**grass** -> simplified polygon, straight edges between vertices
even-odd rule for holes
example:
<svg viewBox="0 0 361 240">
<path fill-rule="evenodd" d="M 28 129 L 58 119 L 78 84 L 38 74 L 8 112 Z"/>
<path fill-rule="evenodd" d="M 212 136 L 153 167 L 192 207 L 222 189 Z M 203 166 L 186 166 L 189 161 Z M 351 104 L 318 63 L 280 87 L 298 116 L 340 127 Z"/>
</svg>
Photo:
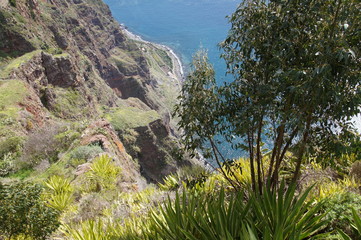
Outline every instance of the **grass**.
<svg viewBox="0 0 361 240">
<path fill-rule="evenodd" d="M 7 78 L 11 72 L 13 70 L 20 67 L 21 65 L 22 64 L 28 61 L 32 58 L 37 54 L 41 52 L 41 50 L 37 50 L 25 54 L 11 61 L 6 65 L 2 67 L 0 67 L 0 78 Z"/>
<path fill-rule="evenodd" d="M 55 86 L 54 91 L 55 92 L 57 97 L 56 102 L 53 106 L 53 111 L 56 115 L 61 117 L 65 117 L 65 118 L 70 116 L 81 117 L 85 115 L 91 111 L 88 107 L 88 103 L 85 98 L 80 92 L 75 89 L 69 89 L 57 87 L 56 88 Z"/>
<path fill-rule="evenodd" d="M 160 117 L 156 111 L 154 110 L 147 111 L 143 111 L 139 109 L 131 107 L 123 107 L 118 109 L 117 109 L 110 113 L 106 114 L 106 119 L 111 122 L 111 123 L 116 130 L 124 130 L 130 128 L 134 128 L 142 126 L 146 126 L 151 122 L 156 120 L 160 118 Z"/>
<path fill-rule="evenodd" d="M 10 117 L 16 117 L 19 107 L 16 105 L 23 100 L 27 93 L 27 90 L 23 82 L 22 82 L 18 80 L 10 80 L 8 81 L 0 81 L 0 114 L 2 114 L 6 115 Z"/>
<path fill-rule="evenodd" d="M 13 178 L 22 180 L 26 179 L 31 176 L 31 174 L 35 171 L 32 169 L 22 169 L 13 174 L 9 175 L 9 178 Z"/>
</svg>

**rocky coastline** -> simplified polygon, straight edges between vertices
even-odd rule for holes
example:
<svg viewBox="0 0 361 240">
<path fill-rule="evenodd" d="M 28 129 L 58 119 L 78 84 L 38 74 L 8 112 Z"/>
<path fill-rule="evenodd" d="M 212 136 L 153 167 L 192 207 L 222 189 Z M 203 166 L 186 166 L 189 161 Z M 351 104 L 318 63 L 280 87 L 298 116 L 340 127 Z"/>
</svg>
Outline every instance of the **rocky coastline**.
<svg viewBox="0 0 361 240">
<path fill-rule="evenodd" d="M 173 73 L 175 73 L 175 77 L 178 79 L 183 80 L 185 76 L 184 71 L 184 66 L 180 58 L 175 52 L 173 49 L 168 46 L 161 44 L 145 40 L 140 36 L 129 31 L 127 27 L 123 24 L 120 24 L 120 27 L 123 31 L 126 36 L 130 39 L 142 42 L 153 46 L 156 48 L 160 48 L 166 51 L 168 55 L 172 60 L 173 64 Z"/>
</svg>

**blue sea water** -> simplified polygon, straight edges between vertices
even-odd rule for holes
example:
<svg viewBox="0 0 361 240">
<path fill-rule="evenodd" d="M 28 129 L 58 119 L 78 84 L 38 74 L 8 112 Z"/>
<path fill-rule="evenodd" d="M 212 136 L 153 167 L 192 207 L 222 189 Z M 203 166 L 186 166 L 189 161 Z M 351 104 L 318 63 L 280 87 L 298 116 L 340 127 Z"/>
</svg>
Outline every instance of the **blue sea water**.
<svg viewBox="0 0 361 240">
<path fill-rule="evenodd" d="M 109 6 L 114 16 L 118 22 L 125 24 L 131 32 L 141 36 L 143 39 L 163 44 L 173 48 L 180 57 L 186 68 L 190 64 L 193 54 L 201 48 L 207 49 L 210 60 L 216 70 L 217 78 L 220 83 L 225 80 L 225 66 L 224 62 L 220 57 L 220 51 L 217 44 L 225 39 L 230 26 L 226 17 L 234 12 L 239 3 L 239 0 L 104 0 Z"/>
</svg>

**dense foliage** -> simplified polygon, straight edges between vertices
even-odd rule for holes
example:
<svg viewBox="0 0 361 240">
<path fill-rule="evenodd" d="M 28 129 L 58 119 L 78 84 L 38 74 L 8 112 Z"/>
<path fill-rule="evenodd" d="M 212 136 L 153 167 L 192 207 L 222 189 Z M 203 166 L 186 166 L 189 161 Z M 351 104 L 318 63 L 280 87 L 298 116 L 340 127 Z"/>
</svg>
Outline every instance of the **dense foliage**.
<svg viewBox="0 0 361 240">
<path fill-rule="evenodd" d="M 23 182 L 21 183 L 16 183 L 9 185 L 0 185 L 0 236 L 7 237 L 7 239 L 12 239 L 12 237 L 20 237 L 38 239 L 46 239 L 57 229 L 60 224 L 58 220 L 59 216 L 59 212 L 47 206 L 41 197 L 42 186 Z"/>
<path fill-rule="evenodd" d="M 312 155 L 333 151 L 329 146 L 339 138 L 340 133 L 349 132 L 352 127 L 349 119 L 360 111 L 361 98 L 360 89 L 360 39 L 361 7 L 359 1 L 354 0 L 338 1 L 311 0 L 301 1 L 285 0 L 271 1 L 258 0 L 243 2 L 229 19 L 232 26 L 226 39 L 220 45 L 224 52 L 222 56 L 227 64 L 227 73 L 232 75 L 235 80 L 220 87 L 216 86 L 212 67 L 204 56 L 196 55 L 194 69 L 186 80 L 176 113 L 181 118 L 180 127 L 184 129 L 187 149 L 203 148 L 209 145 L 215 159 L 222 159 L 222 154 L 217 147 L 216 135 L 221 135 L 236 149 L 247 152 L 251 166 L 253 187 L 261 189 L 265 177 L 275 186 L 278 181 L 281 166 L 287 151 L 293 150 L 295 165 L 293 181 L 299 177 L 302 160 L 306 154 Z M 270 154 L 269 170 L 263 171 L 263 160 L 266 153 Z M 268 143 L 268 148 L 263 143 Z"/>
<path fill-rule="evenodd" d="M 150 239 L 202 239 L 206 240 L 215 239 L 306 239 L 313 235 L 327 223 L 321 220 L 322 215 L 316 217 L 315 215 L 320 208 L 320 204 L 311 207 L 311 203 L 305 204 L 305 200 L 310 189 L 309 189 L 299 198 L 295 196 L 295 186 L 291 187 L 285 192 L 283 188 L 283 184 L 278 192 L 274 193 L 268 189 L 264 189 L 264 195 L 252 193 L 246 202 L 243 193 L 225 195 L 223 190 L 211 197 L 205 194 L 198 195 L 183 193 L 182 197 L 177 195 L 175 202 L 169 201 L 161 211 L 160 216 L 154 215 L 153 218 L 156 227 L 154 231 L 155 236 Z"/>
</svg>

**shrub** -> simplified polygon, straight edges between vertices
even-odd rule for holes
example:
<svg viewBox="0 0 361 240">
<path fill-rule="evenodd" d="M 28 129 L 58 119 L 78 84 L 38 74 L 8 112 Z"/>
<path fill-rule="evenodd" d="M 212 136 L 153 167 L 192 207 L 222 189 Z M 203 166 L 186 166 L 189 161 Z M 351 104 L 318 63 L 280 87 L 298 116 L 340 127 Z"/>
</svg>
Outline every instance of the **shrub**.
<svg viewBox="0 0 361 240">
<path fill-rule="evenodd" d="M 104 189 L 114 189 L 116 185 L 117 177 L 120 176 L 121 168 L 117 166 L 113 163 L 111 158 L 108 155 L 104 154 L 94 160 L 89 171 L 86 173 L 87 185 L 86 187 L 88 191 L 94 191 L 98 192 Z"/>
<path fill-rule="evenodd" d="M 92 159 L 92 158 L 101 153 L 105 151 L 98 145 L 88 145 L 86 146 L 81 146 L 76 148 L 70 153 L 70 157 L 71 159 L 75 159 L 79 161 L 83 160 L 85 162 L 88 160 Z"/>
<path fill-rule="evenodd" d="M 11 153 L 9 153 L 0 158 L 0 177 L 3 177 L 8 175 L 14 171 L 14 155 Z"/>
<path fill-rule="evenodd" d="M 26 163 L 31 166 L 34 166 L 38 164 L 43 160 L 47 160 L 52 163 L 58 161 L 58 154 L 68 149 L 72 143 L 79 135 L 79 133 L 68 129 L 63 126 L 59 125 L 51 125 L 30 134 L 27 141 L 25 142 L 23 150 L 22 162 Z"/>
<path fill-rule="evenodd" d="M 355 237 L 353 235 L 353 231 L 351 227 L 351 223 L 350 216 L 352 216 L 352 208 L 359 212 L 361 209 L 360 201 L 361 203 L 361 196 L 358 194 L 350 192 L 341 192 L 340 194 L 336 194 L 332 195 L 329 199 L 325 199 L 323 208 L 322 209 L 326 214 L 326 219 L 330 221 L 329 225 L 327 226 L 326 230 L 331 231 L 338 229 L 340 229 L 345 232 L 351 236 Z"/>
<path fill-rule="evenodd" d="M 21 150 L 21 146 L 23 141 L 21 137 L 16 136 L 14 137 L 10 137 L 0 143 L 0 158 L 4 157 L 6 154 L 11 153 L 17 153 Z"/>
<path fill-rule="evenodd" d="M 60 224 L 58 220 L 59 214 L 56 210 L 46 206 L 40 197 L 42 192 L 42 188 L 40 185 L 36 185 L 29 183 L 22 182 L 9 185 L 0 185 L 0 235 L 8 237 L 8 239 L 12 239 L 14 237 L 22 236 L 26 238 L 30 237 L 34 239 L 47 239 L 48 236 L 57 229 Z"/>
<path fill-rule="evenodd" d="M 140 146 L 137 146 L 136 142 L 139 135 L 140 134 L 133 129 L 126 129 L 119 134 L 120 139 L 124 144 L 129 154 L 134 158 L 136 158 L 141 151 L 139 147 Z"/>
</svg>

